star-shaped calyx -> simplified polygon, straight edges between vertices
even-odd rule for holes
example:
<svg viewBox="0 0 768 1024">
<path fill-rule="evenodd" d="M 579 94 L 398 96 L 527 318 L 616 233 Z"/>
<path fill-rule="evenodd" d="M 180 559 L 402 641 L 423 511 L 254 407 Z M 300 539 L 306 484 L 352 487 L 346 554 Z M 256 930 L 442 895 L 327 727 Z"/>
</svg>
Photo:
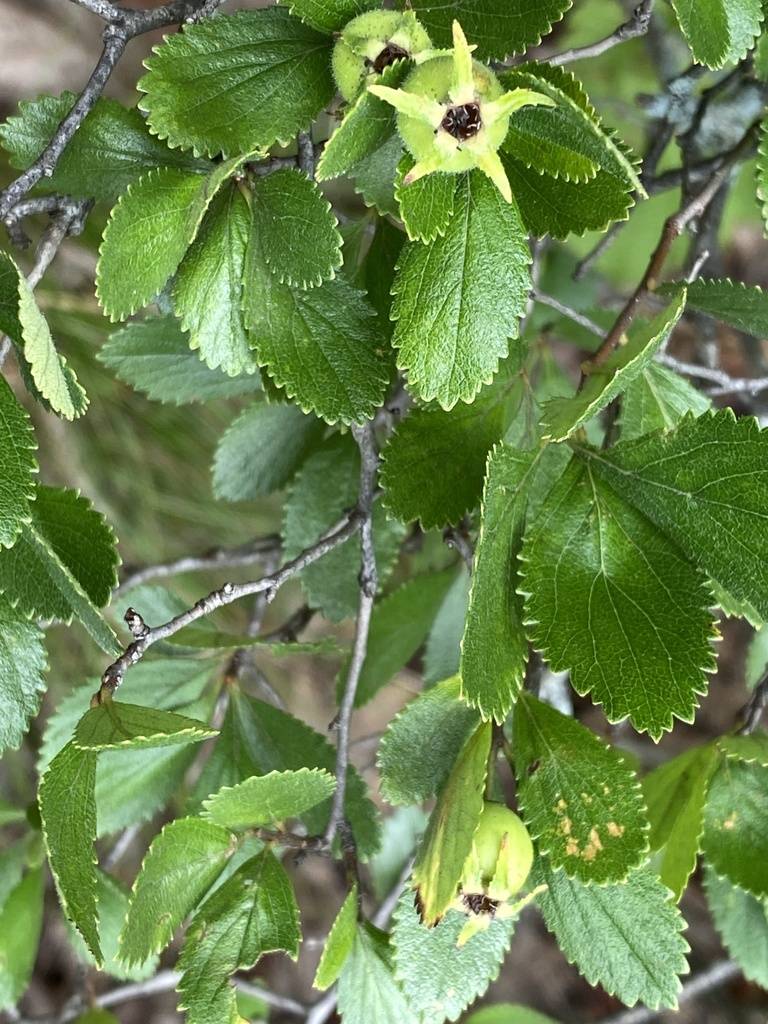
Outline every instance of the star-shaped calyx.
<svg viewBox="0 0 768 1024">
<path fill-rule="evenodd" d="M 406 185 L 430 173 L 458 173 L 478 168 L 491 179 L 507 202 L 512 200 L 511 188 L 498 151 L 507 136 L 511 115 L 524 106 L 537 105 L 554 106 L 554 101 L 542 93 L 520 88 L 505 92 L 497 77 L 488 67 L 473 59 L 470 46 L 459 23 L 453 22 L 454 49 L 448 52 L 425 54 L 399 90 L 373 83 L 368 88 L 370 92 L 395 107 L 398 113 L 398 130 L 416 163 L 403 180 Z"/>
</svg>

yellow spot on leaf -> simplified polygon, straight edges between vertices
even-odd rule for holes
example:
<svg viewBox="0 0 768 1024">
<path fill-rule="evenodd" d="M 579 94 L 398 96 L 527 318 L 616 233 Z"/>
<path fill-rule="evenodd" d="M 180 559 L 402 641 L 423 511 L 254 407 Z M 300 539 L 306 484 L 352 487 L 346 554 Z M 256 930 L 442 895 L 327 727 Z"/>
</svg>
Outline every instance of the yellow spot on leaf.
<svg viewBox="0 0 768 1024">
<path fill-rule="evenodd" d="M 574 856 L 578 855 L 579 851 L 579 846 L 577 842 L 574 838 L 568 838 L 566 845 L 566 856 Z"/>
<path fill-rule="evenodd" d="M 730 816 L 723 822 L 723 828 L 727 830 L 732 830 L 736 823 L 738 815 L 735 809 Z"/>
<path fill-rule="evenodd" d="M 590 861 L 594 860 L 597 855 L 603 848 L 598 832 L 596 828 L 592 828 L 589 837 L 589 841 L 585 847 L 582 856 L 584 860 Z"/>
<path fill-rule="evenodd" d="M 613 821 L 607 822 L 607 830 L 609 835 L 616 838 L 623 836 L 625 829 L 624 825 L 619 825 Z"/>
</svg>

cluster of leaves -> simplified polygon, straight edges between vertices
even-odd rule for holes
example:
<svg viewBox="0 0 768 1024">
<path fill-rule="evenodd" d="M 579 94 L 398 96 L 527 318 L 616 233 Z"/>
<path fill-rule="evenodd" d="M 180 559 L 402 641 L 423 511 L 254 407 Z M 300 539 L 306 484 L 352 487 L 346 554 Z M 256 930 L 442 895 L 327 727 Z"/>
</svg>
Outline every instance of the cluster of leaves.
<svg viewBox="0 0 768 1024">
<path fill-rule="evenodd" d="M 623 220 L 642 190 L 636 157 L 601 121 L 577 78 L 558 67 L 531 61 L 500 72 L 502 87 L 534 90 L 552 103 L 516 112 L 500 154 L 514 197 L 508 204 L 480 170 L 404 183 L 414 156 L 405 151 L 392 108 L 367 90 L 345 107 L 324 146 L 315 179 L 273 154 L 315 123 L 335 96 L 331 57 L 335 35 L 374 0 L 294 0 L 288 6 L 217 16 L 168 38 L 148 61 L 138 110 L 100 98 L 43 188 L 111 206 L 98 261 L 96 294 L 107 318 L 122 322 L 99 355 L 118 378 L 152 399 L 180 404 L 239 397 L 250 401 L 219 441 L 212 472 L 216 497 L 238 503 L 285 491 L 282 550 L 289 559 L 322 536 L 357 500 L 360 454 L 345 428 L 375 418 L 401 375 L 411 408 L 384 438 L 374 532 L 380 586 L 355 705 L 369 702 L 423 647 L 426 690 L 392 720 L 379 747 L 381 795 L 395 810 L 382 828 L 362 777 L 349 771 L 344 808 L 360 856 L 380 888 L 398 877 L 425 819 L 412 809 L 435 798 L 412 878 L 400 900 L 388 935 L 362 917 L 356 886 L 348 893 L 325 946 L 315 986 L 336 984 L 344 1024 L 456 1020 L 497 975 L 514 931 L 514 920 L 500 920 L 459 948 L 464 914 L 451 908 L 479 820 L 484 791 L 494 792 L 492 722 L 503 729 L 521 813 L 537 849 L 531 884 L 547 927 L 584 976 L 630 1005 L 675 1006 L 687 948 L 677 903 L 701 853 L 714 922 L 747 976 L 768 985 L 768 747 L 764 736 L 728 736 L 680 755 L 642 780 L 622 753 L 522 688 L 531 647 L 606 712 L 657 740 L 679 719 L 691 722 L 715 664 L 716 608 L 768 621 L 768 436 L 753 420 L 714 410 L 684 379 L 654 361 L 689 306 L 747 332 L 766 334 L 768 300 L 761 291 L 720 280 L 666 286 L 667 305 L 652 322 L 636 322 L 619 348 L 575 390 L 534 341 L 529 237 L 567 238 Z M 24 920 L 23 934 L 0 927 L 0 1008 L 14 1006 L 28 981 L 41 928 L 44 849 L 81 956 L 119 978 L 145 978 L 185 920 L 179 993 L 190 1024 L 236 1022 L 240 1011 L 230 977 L 272 951 L 297 956 L 301 930 L 293 888 L 268 831 L 299 822 L 309 837 L 323 835 L 335 786 L 333 747 L 307 724 L 227 683 L 228 707 L 220 730 L 209 728 L 228 655 L 249 644 L 261 654 L 335 653 L 335 644 L 268 643 L 205 623 L 174 636 L 165 651 L 130 670 L 119 696 L 86 708 L 95 683 L 76 688 L 49 720 L 40 756 L 39 819 L 0 805 L 0 821 L 20 829 L 0 875 L 0 921 Z M 43 624 L 77 620 L 110 658 L 122 647 L 102 613 L 115 585 L 118 561 L 113 532 L 82 496 L 37 484 L 31 417 L 0 377 L 0 747 L 17 748 L 40 704 L 45 666 Z M 0 254 L 0 331 L 11 339 L 31 398 L 67 420 L 84 414 L 88 402 L 14 261 Z M 412 1 L 435 46 L 448 46 L 457 17 L 484 62 L 527 52 L 566 11 L 568 0 L 548 0 L 514 19 L 499 15 L 499 0 Z M 759 33 L 762 6 L 749 0 L 674 6 L 695 58 L 715 68 L 741 58 Z M 94 862 L 94 842 L 165 809 L 182 787 L 199 741 L 215 738 L 193 789 L 176 802 L 177 816 L 154 838 L 130 893 Z M 359 553 L 349 540 L 300 574 L 307 603 L 332 623 L 356 614 Z M 66 94 L 25 103 L 0 131 L 14 166 L 32 164 L 74 101 Z M 464 523 L 477 537 L 472 579 L 432 544 L 432 530 Z M 348 178 L 371 212 L 342 228 L 318 182 Z M 131 596 L 148 621 L 168 619 L 184 607 L 169 590 L 144 590 Z M 425 538 L 421 572 L 404 579 L 403 539 L 416 524 Z M 472 1024 L 544 1021 L 521 1007 L 473 1014 Z M 605 443 L 601 414 L 620 397 L 618 442 Z M 401 86 L 410 66 L 399 60 L 380 74 L 382 84 Z"/>
</svg>

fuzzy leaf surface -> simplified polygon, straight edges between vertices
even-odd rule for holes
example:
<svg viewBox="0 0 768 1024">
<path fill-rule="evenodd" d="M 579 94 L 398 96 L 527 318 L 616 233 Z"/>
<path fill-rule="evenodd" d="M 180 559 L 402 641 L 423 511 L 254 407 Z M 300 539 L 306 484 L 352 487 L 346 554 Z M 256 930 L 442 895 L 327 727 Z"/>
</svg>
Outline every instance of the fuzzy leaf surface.
<svg viewBox="0 0 768 1024">
<path fill-rule="evenodd" d="M 34 453 L 37 445 L 29 416 L 20 404 L 5 379 L 0 378 L 0 550 L 13 545 L 25 522 L 30 518 L 30 502 L 35 496 L 34 478 L 37 471 L 37 461 Z"/>
<path fill-rule="evenodd" d="M 296 771 L 273 772 L 247 779 L 233 787 L 225 787 L 204 802 L 205 816 L 216 823 L 230 829 L 239 829 L 279 823 L 298 816 L 328 799 L 333 794 L 336 785 L 334 777 L 324 770 L 303 768 Z"/>
<path fill-rule="evenodd" d="M 740 761 L 734 758 L 726 760 L 712 778 L 704 815 L 703 854 L 717 873 L 761 900 L 768 898 L 768 769 L 759 764 Z"/>
<path fill-rule="evenodd" d="M 96 751 L 132 748 L 136 749 L 172 746 L 201 741 L 218 734 L 203 723 L 169 711 L 149 707 L 145 707 L 107 699 L 87 711 L 76 727 L 74 741 L 79 749 Z"/>
<path fill-rule="evenodd" d="M 707 412 L 711 405 L 710 400 L 680 375 L 656 362 L 651 362 L 627 385 L 622 398 L 620 416 L 621 440 L 631 440 L 656 430 L 670 431 L 689 412 L 697 416 Z"/>
<path fill-rule="evenodd" d="M 321 991 L 325 991 L 336 982 L 353 947 L 357 929 L 358 901 L 358 887 L 354 883 L 336 917 L 326 940 L 313 983 L 313 987 Z"/>
<path fill-rule="evenodd" d="M 718 931 L 729 954 L 738 964 L 746 978 L 764 988 L 768 987 L 768 905 L 716 874 L 711 868 L 707 868 L 705 875 L 705 886 L 709 908 Z"/>
<path fill-rule="evenodd" d="M 35 623 L 24 621 L 10 605 L 6 597 L 0 594 L 0 751 L 19 748 L 31 720 L 38 712 L 45 688 L 44 674 L 47 664 L 43 633 Z"/>
</svg>

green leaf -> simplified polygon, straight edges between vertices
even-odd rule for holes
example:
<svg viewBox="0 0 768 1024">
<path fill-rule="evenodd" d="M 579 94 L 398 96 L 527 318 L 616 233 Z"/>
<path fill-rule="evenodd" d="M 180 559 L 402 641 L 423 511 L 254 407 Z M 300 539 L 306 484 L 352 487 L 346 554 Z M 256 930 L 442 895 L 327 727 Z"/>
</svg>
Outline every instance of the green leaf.
<svg viewBox="0 0 768 1024">
<path fill-rule="evenodd" d="M 621 401 L 620 424 L 622 441 L 636 438 L 656 430 L 670 431 L 689 412 L 697 416 L 708 411 L 711 406 L 710 400 L 695 388 L 685 379 L 670 369 L 652 361 L 627 385 Z"/>
<path fill-rule="evenodd" d="M 752 603 L 763 618 L 768 617 L 768 532 L 764 528 L 768 498 L 768 436 L 751 416 L 736 419 L 730 408 L 696 418 L 687 415 L 673 431 L 615 445 L 609 452 L 582 452 L 597 475 L 671 537 L 687 555 L 735 598 Z"/>
<path fill-rule="evenodd" d="M 259 364 L 265 367 L 276 384 L 306 412 L 312 411 L 329 423 L 360 423 L 371 417 L 384 400 L 390 373 L 386 337 L 373 309 L 362 294 L 340 276 L 308 292 L 281 284 L 268 267 L 258 236 L 252 231 L 249 247 L 245 283 L 245 315 Z"/>
<path fill-rule="evenodd" d="M 10 607 L 5 597 L 0 594 L 0 753 L 9 748 L 16 749 L 20 746 L 30 721 L 38 712 L 45 687 L 43 674 L 47 666 L 43 633 L 36 624 L 21 620 L 15 610 Z"/>
<path fill-rule="evenodd" d="M 31 516 L 30 502 L 35 498 L 34 476 L 37 471 L 37 462 L 34 454 L 37 444 L 28 414 L 18 402 L 4 377 L 0 377 L 0 478 L 4 482 L 0 492 L 0 549 L 14 545 L 23 525 Z"/>
<path fill-rule="evenodd" d="M 417 804 L 432 797 L 441 789 L 462 748 L 479 723 L 479 714 L 460 700 L 460 679 L 456 677 L 441 683 L 412 700 L 390 723 L 380 743 L 378 755 L 382 795 L 390 804 Z"/>
<path fill-rule="evenodd" d="M 469 854 L 482 810 L 492 731 L 489 722 L 479 726 L 466 742 L 440 792 L 414 864 L 413 883 L 418 892 L 423 921 L 431 927 L 439 921 L 455 897 L 466 859 Z"/>
<path fill-rule="evenodd" d="M 270 269 L 281 283 L 304 289 L 316 286 L 333 277 L 342 264 L 341 248 L 342 238 L 338 230 L 338 223 L 331 206 L 314 181 L 299 171 L 287 169 L 257 178 L 252 194 L 253 228 Z"/>
<path fill-rule="evenodd" d="M 763 10 L 760 0 L 672 0 L 673 9 L 696 62 L 715 69 L 740 61 L 752 47 L 755 39 L 759 35 L 763 18 Z"/>
<path fill-rule="evenodd" d="M 391 960 L 392 956 L 387 936 L 366 921 L 357 927 L 351 951 L 340 974 L 338 989 L 338 1009 L 345 1024 L 413 1024 L 417 1022 L 393 976 Z"/>
<path fill-rule="evenodd" d="M 396 137 L 396 117 L 394 107 L 364 89 L 359 96 L 346 112 L 344 117 L 326 144 L 317 167 L 318 181 L 328 180 L 351 173 L 360 163 L 373 155 Z M 399 61 L 384 70 L 378 80 L 379 84 L 395 89 L 401 85 L 410 67 L 410 62 Z"/>
<path fill-rule="evenodd" d="M 452 46 L 451 28 L 454 18 L 459 20 L 470 42 L 478 45 L 474 55 L 477 59 L 502 58 L 512 54 L 521 53 L 538 44 L 571 6 L 572 0 L 543 0 L 535 5 L 507 10 L 494 0 L 413 0 L 412 6 L 437 46 Z"/>
<path fill-rule="evenodd" d="M 375 208 L 382 217 L 389 215 L 399 218 L 399 209 L 394 193 L 394 184 L 398 165 L 403 155 L 403 145 L 397 132 L 393 132 L 380 146 L 354 166 L 350 173 L 354 180 L 355 192 L 361 196 L 366 206 Z"/>
<path fill-rule="evenodd" d="M 650 323 L 634 331 L 625 345 L 618 347 L 607 361 L 588 375 L 583 388 L 574 397 L 549 399 L 543 406 L 542 427 L 546 436 L 555 441 L 565 440 L 580 426 L 604 408 L 626 388 L 651 361 L 658 350 L 669 338 L 683 313 L 685 306 L 685 289 L 676 299 Z"/>
<path fill-rule="evenodd" d="M 312 27 L 321 32 L 331 33 L 339 31 L 350 21 L 355 17 L 378 6 L 378 0 L 277 0 L 287 6 L 293 14 Z"/>
<path fill-rule="evenodd" d="M 140 964 L 162 950 L 170 942 L 174 932 L 201 899 L 219 875 L 234 851 L 233 837 L 228 831 L 213 823 L 197 818 L 180 818 L 166 825 L 154 839 L 145 856 L 133 886 L 130 905 L 120 939 L 120 957 L 127 965 Z"/>
<path fill-rule="evenodd" d="M 291 559 L 337 523 L 342 516 L 356 504 L 359 487 L 359 452 L 350 437 L 336 435 L 307 459 L 295 479 L 285 503 L 283 533 L 285 559 Z M 356 615 L 359 594 L 360 542 L 356 535 L 301 572 L 302 586 L 311 606 L 320 608 L 327 618 L 336 621 Z M 373 533 L 380 586 L 391 571 L 404 532 L 402 527 L 388 519 L 383 508 L 375 507 L 373 519 Z"/>
<path fill-rule="evenodd" d="M 557 1024 L 553 1019 L 521 1005 L 506 1004 L 496 1004 L 484 1008 L 472 1014 L 467 1020 L 466 1024 Z"/>
<path fill-rule="evenodd" d="M 314 31 L 283 9 L 274 7 L 258 11 L 244 11 L 186 26 L 183 33 L 169 35 L 146 62 L 148 72 L 139 82 L 139 88 L 146 93 L 139 106 L 147 113 L 150 130 L 173 147 L 191 148 L 196 154 L 230 155 L 269 147 L 278 141 L 286 142 L 307 126 L 333 98 L 334 88 L 330 68 L 331 39 Z"/>
<path fill-rule="evenodd" d="M 400 162 L 395 183 L 395 194 L 400 210 L 400 215 L 410 240 L 426 243 L 433 242 L 437 237 L 445 235 L 454 212 L 455 200 L 457 189 L 457 179 L 455 175 L 445 174 L 428 174 L 407 185 L 403 185 L 403 179 L 416 163 L 410 155 L 406 154 Z"/>
<path fill-rule="evenodd" d="M 177 319 L 172 316 L 161 316 L 130 323 L 113 333 L 97 355 L 97 359 L 113 371 L 118 379 L 155 401 L 180 405 L 251 394 L 260 390 L 261 384 L 258 373 L 231 378 L 219 370 L 211 370 L 202 360 L 199 353 L 191 351 L 189 339 L 183 332 Z"/>
<path fill-rule="evenodd" d="M 359 707 L 371 700 L 413 657 L 423 642 L 452 580 L 453 572 L 449 570 L 438 573 L 423 574 L 406 582 L 375 606 L 371 620 L 366 657 L 358 683 L 354 706 Z M 348 666 L 348 661 L 340 672 L 338 690 L 342 689 Z"/>
<path fill-rule="evenodd" d="M 700 849 L 704 825 L 703 815 L 711 778 L 718 764 L 717 748 L 711 744 L 693 748 L 659 766 L 643 780 L 643 791 L 647 805 L 650 828 L 649 838 L 651 851 L 660 851 L 657 865 L 659 878 L 674 893 L 675 899 L 679 900 L 694 869 Z"/>
<path fill-rule="evenodd" d="M 456 523 L 481 500 L 488 452 L 502 437 L 522 405 L 524 384 L 511 366 L 504 366 L 490 387 L 484 389 L 471 404 L 462 403 L 449 411 L 436 408 L 414 408 L 398 425 L 383 449 L 381 474 L 385 505 L 391 515 L 405 523 L 419 519 L 424 529 Z"/>
<path fill-rule="evenodd" d="M 15 263 L 7 254 L 0 252 L 0 334 L 8 335 L 15 346 L 25 378 L 30 382 L 30 391 L 49 409 L 69 420 L 73 420 L 84 413 L 88 404 L 86 396 L 74 373 L 56 350 L 47 321 L 38 308 L 31 288 Z"/>
<path fill-rule="evenodd" d="M 210 729 L 203 723 L 172 712 L 107 699 L 86 712 L 75 729 L 74 742 L 79 749 L 97 751 L 129 748 L 136 749 L 163 747 L 198 742 L 216 735 L 216 730 Z"/>
<path fill-rule="evenodd" d="M 280 823 L 299 816 L 332 796 L 336 786 L 335 778 L 324 770 L 303 768 L 296 771 L 274 771 L 262 776 L 254 776 L 233 787 L 223 787 L 213 796 L 203 802 L 205 817 L 232 830 Z"/>
<path fill-rule="evenodd" d="M 708 904 L 717 929 L 728 952 L 740 967 L 745 977 L 764 988 L 768 988 L 768 905 L 719 876 L 708 867 L 705 874 L 705 886 Z"/>
<path fill-rule="evenodd" d="M 525 230 L 515 203 L 507 203 L 485 175 L 478 171 L 461 178 L 455 200 L 455 211 L 444 236 L 427 245 L 410 242 L 404 247 L 393 288 L 392 319 L 396 321 L 393 343 L 398 350 L 398 366 L 407 376 L 410 390 L 425 402 L 435 398 L 444 409 L 451 409 L 459 400 L 470 402 L 497 371 L 499 360 L 507 356 L 509 339 L 518 337 L 519 321 L 525 310 L 530 288 L 530 259 Z"/>
<path fill-rule="evenodd" d="M 97 296 L 105 312 L 112 321 L 125 319 L 155 298 L 178 268 L 186 251 L 197 235 L 204 216 L 216 194 L 230 176 L 238 170 L 245 158 L 240 157 L 217 165 L 208 176 L 166 166 L 149 172 L 129 187 L 113 209 L 104 233 L 98 262 L 96 286 Z M 142 253 L 141 260 L 136 259 L 136 253 Z"/>
<path fill-rule="evenodd" d="M 36 867 L 29 871 L 10 893 L 0 909 L 0 1010 L 10 1010 L 14 1008 L 30 982 L 42 929 L 44 892 L 42 868 Z"/>
<path fill-rule="evenodd" d="M 453 584 L 436 616 L 425 647 L 423 671 L 425 686 L 431 686 L 458 673 L 460 662 L 460 647 L 463 636 L 468 605 L 470 579 L 466 569 L 462 566 L 456 576 Z"/>
<path fill-rule="evenodd" d="M 77 618 L 96 642 L 109 654 L 119 653 L 120 648 L 113 632 L 96 607 L 107 603 L 116 582 L 116 569 L 119 562 L 114 534 L 102 516 L 94 510 L 89 502 L 74 491 L 41 486 L 31 507 L 32 517 L 12 549 L 0 552 L 0 588 L 22 616 L 67 622 Z"/>
<path fill-rule="evenodd" d="M 213 490 L 217 498 L 232 501 L 249 501 L 281 489 L 289 483 L 309 452 L 322 436 L 323 423 L 312 416 L 306 415 L 290 403 L 270 405 L 262 402 L 246 408 L 230 426 L 219 441 L 213 463 Z"/>
<path fill-rule="evenodd" d="M 243 319 L 242 306 L 242 286 L 250 219 L 248 203 L 238 188 L 229 186 L 215 197 L 195 239 L 180 264 L 174 285 L 173 304 L 183 330 L 188 332 L 190 349 L 198 350 L 204 362 L 212 370 L 220 369 L 229 376 L 255 373 L 257 366 Z"/>
<path fill-rule="evenodd" d="M 754 733 L 747 735 L 727 735 L 719 738 L 716 746 L 729 758 L 734 758 L 749 763 L 757 763 L 764 767 L 768 767 L 768 734 L 762 733 Z"/>
<path fill-rule="evenodd" d="M 461 669 L 463 699 L 478 709 L 484 718 L 503 722 L 516 700 L 522 684 L 528 653 L 528 644 L 522 624 L 522 598 L 517 594 L 518 562 L 527 509 L 528 485 L 538 463 L 539 452 L 520 452 L 506 445 L 498 445 L 489 453 L 481 517 L 481 527 L 476 549 L 466 624 L 462 642 Z"/>
<path fill-rule="evenodd" d="M 150 133 L 140 112 L 134 108 L 128 109 L 113 100 L 102 97 L 96 103 L 59 159 L 52 177 L 44 179 L 38 187 L 48 192 L 62 192 L 77 198 L 91 198 L 108 201 L 114 200 L 143 174 L 162 165 L 202 171 L 209 170 L 211 166 L 186 154 L 173 151 Z M 35 161 L 53 136 L 60 123 L 73 107 L 78 96 L 70 91 L 57 96 L 45 96 L 19 103 L 19 113 L 0 127 L 0 141 L 10 156 L 11 165 L 19 169 L 26 169 Z"/>
<path fill-rule="evenodd" d="M 676 546 L 628 503 L 623 502 L 592 470 L 592 462 L 582 467 L 576 459 L 553 488 L 526 535 L 521 556 L 524 563 L 521 589 L 525 590 L 530 639 L 556 671 L 570 670 L 573 688 L 602 705 L 610 722 L 629 717 L 635 728 L 657 739 L 673 726 L 674 717 L 692 721 L 698 696 L 706 691 L 706 673 L 715 667 L 711 643 L 715 634 L 705 579 L 685 558 Z"/>
<path fill-rule="evenodd" d="M 712 778 L 705 810 L 702 848 L 704 855 L 716 872 L 760 899 L 768 898 L 768 770 L 761 765 L 743 762 L 736 759 L 726 759 Z"/>
<path fill-rule="evenodd" d="M 749 643 L 746 660 L 745 673 L 745 679 L 747 686 L 751 689 L 756 686 L 768 669 L 768 628 L 764 625 L 756 630 Z"/>
<path fill-rule="evenodd" d="M 290 881 L 284 869 L 267 848 L 248 861 L 207 899 L 196 914 L 188 930 L 178 967 L 183 974 L 177 988 L 181 996 L 180 1009 L 186 1009 L 188 1024 L 217 1024 L 236 1019 L 234 990 L 228 983 L 229 976 L 239 969 L 252 967 L 264 953 L 283 950 L 296 960 L 300 939 L 298 910 Z"/>
<path fill-rule="evenodd" d="M 742 282 L 734 282 L 727 278 L 717 279 L 699 278 L 686 286 L 688 298 L 688 306 L 730 325 L 738 330 L 761 337 L 768 335 L 768 296 L 758 285 L 748 285 Z M 663 294 L 668 294 L 682 286 L 674 283 L 665 285 L 659 291 Z"/>
<path fill-rule="evenodd" d="M 465 914 L 451 909 L 435 927 L 428 927 L 420 921 L 411 890 L 405 890 L 395 911 L 392 935 L 396 977 L 403 989 L 410 1005 L 422 1021 L 437 1024 L 445 1020 L 456 1021 L 466 1007 L 484 992 L 490 983 L 497 978 L 512 937 L 514 920 L 494 920 L 488 929 L 476 935 L 465 945 L 457 946 L 457 941 L 467 918 Z"/>
<path fill-rule="evenodd" d="M 325 991 L 336 982 L 352 950 L 356 936 L 359 898 L 357 884 L 353 884 L 336 917 L 326 940 L 312 986 L 321 991 Z"/>
<path fill-rule="evenodd" d="M 110 1012 L 100 1008 L 91 1009 L 80 1015 L 75 1020 L 75 1024 L 120 1024 L 119 1020 Z"/>
<path fill-rule="evenodd" d="M 513 753 L 524 820 L 541 853 L 546 854 L 553 868 L 563 868 L 568 875 L 586 883 L 621 882 L 641 863 L 648 848 L 648 825 L 640 786 L 636 775 L 619 752 L 603 743 L 593 732 L 571 718 L 524 692 L 515 707 Z"/>
<path fill-rule="evenodd" d="M 253 775 L 265 775 L 270 772 L 298 771 L 303 768 L 318 769 L 331 773 L 335 772 L 335 749 L 324 737 L 300 720 L 266 703 L 249 698 L 236 690 L 232 696 L 232 704 L 198 790 L 208 797 L 224 785 L 235 785 Z M 345 811 L 356 838 L 360 855 L 365 859 L 379 847 L 379 828 L 375 810 L 368 796 L 366 786 L 354 768 L 348 777 L 345 798 Z M 327 822 L 330 809 L 330 799 L 304 812 L 302 817 L 309 834 L 321 834 Z"/>
<path fill-rule="evenodd" d="M 670 893 L 647 868 L 634 871 L 624 883 L 604 886 L 587 885 L 568 877 L 564 870 L 553 871 L 542 861 L 535 869 L 537 882 L 547 884 L 549 888 L 539 899 L 546 926 L 554 935 L 567 960 L 575 965 L 591 985 L 599 985 L 630 1007 L 639 1001 L 652 1009 L 664 1007 L 675 1008 L 681 986 L 677 975 L 688 971 L 685 955 L 688 946 L 681 934 L 686 925 L 677 908 L 669 899 Z"/>
<path fill-rule="evenodd" d="M 80 750 L 70 741 L 52 760 L 41 779 L 38 796 L 44 839 L 50 865 L 63 910 L 68 918 L 77 928 L 97 963 L 101 964 L 102 956 L 99 941 L 96 896 L 97 879 L 93 844 L 96 837 L 96 811 L 95 788 L 97 753 Z"/>
<path fill-rule="evenodd" d="M 402 876 L 409 864 L 427 824 L 428 816 L 420 807 L 410 806 L 397 808 L 383 819 L 381 848 L 368 864 L 376 899 L 383 900 L 402 880 Z"/>
</svg>

